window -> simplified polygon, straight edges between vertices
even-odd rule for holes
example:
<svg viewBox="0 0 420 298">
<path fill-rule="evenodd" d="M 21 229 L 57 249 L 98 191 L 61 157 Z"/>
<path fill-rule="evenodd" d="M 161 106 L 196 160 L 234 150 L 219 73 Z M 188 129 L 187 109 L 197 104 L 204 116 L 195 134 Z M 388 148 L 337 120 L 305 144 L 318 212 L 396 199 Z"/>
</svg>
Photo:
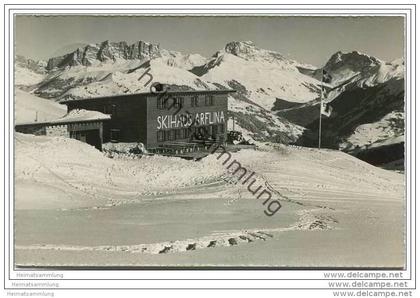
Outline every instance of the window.
<svg viewBox="0 0 420 298">
<path fill-rule="evenodd" d="M 211 134 L 213 138 L 215 138 L 218 132 L 218 126 L 216 125 L 212 125 L 211 128 Z"/>
<path fill-rule="evenodd" d="M 165 97 L 159 95 L 157 98 L 157 108 L 161 110 L 164 109 L 165 109 L 166 98 L 163 98 Z"/>
<path fill-rule="evenodd" d="M 118 116 L 117 115 L 117 105 L 113 104 L 111 106 L 111 115 L 114 117 Z"/>
<path fill-rule="evenodd" d="M 165 137 L 164 132 L 165 131 L 158 131 L 157 134 L 157 141 L 160 142 L 164 141 L 164 135 Z"/>
<path fill-rule="evenodd" d="M 218 133 L 221 134 L 225 132 L 225 129 L 224 124 L 219 124 L 218 127 Z"/>
<path fill-rule="evenodd" d="M 190 127 L 182 129 L 184 130 L 184 136 L 185 138 L 189 138 L 191 135 L 191 128 Z"/>
<path fill-rule="evenodd" d="M 210 134 L 209 130 L 210 128 L 210 126 L 201 126 L 200 129 L 200 133 L 204 138 L 208 138 Z"/>
<path fill-rule="evenodd" d="M 175 130 L 167 130 L 169 131 L 165 131 L 165 141 L 173 141 L 175 138 Z"/>
<path fill-rule="evenodd" d="M 184 129 L 179 129 L 175 130 L 175 139 L 183 139 L 184 137 Z"/>
<path fill-rule="evenodd" d="M 205 98 L 205 106 L 212 106 L 214 104 L 214 100 L 213 95 L 207 95 Z"/>
<path fill-rule="evenodd" d="M 117 114 L 117 105 L 113 104 L 107 104 L 106 106 L 105 104 L 103 108 L 104 114 L 107 114 L 115 117 Z"/>
<path fill-rule="evenodd" d="M 173 99 L 174 107 L 182 107 L 184 103 L 184 98 L 180 97 L 175 98 Z"/>
<path fill-rule="evenodd" d="M 166 109 L 176 108 L 181 107 L 184 105 L 184 98 L 180 97 L 173 97 L 170 95 L 162 96 L 162 95 L 157 97 L 157 108 L 161 110 Z"/>
<path fill-rule="evenodd" d="M 198 96 L 194 96 L 192 97 L 191 98 L 191 107 L 198 107 L 199 105 L 199 101 Z"/>
</svg>

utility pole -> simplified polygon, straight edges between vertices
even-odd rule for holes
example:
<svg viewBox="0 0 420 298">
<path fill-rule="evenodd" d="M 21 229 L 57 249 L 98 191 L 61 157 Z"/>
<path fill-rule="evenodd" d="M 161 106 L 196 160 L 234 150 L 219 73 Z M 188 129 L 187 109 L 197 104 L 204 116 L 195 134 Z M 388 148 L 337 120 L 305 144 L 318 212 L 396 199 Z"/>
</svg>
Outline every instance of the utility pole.
<svg viewBox="0 0 420 298">
<path fill-rule="evenodd" d="M 332 109 L 330 105 L 327 112 L 326 109 L 327 107 L 324 108 L 323 104 L 324 90 L 324 82 L 329 83 L 331 83 L 332 79 L 332 77 L 326 70 L 322 69 L 322 75 L 320 93 L 320 104 L 319 123 L 318 148 L 321 149 L 322 131 L 322 116 L 324 113 L 328 118 L 331 114 Z"/>
<path fill-rule="evenodd" d="M 233 131 L 235 131 L 235 117 L 236 116 L 232 115 L 233 125 Z"/>
<path fill-rule="evenodd" d="M 323 96 L 323 78 L 321 81 L 320 104 L 320 108 L 319 119 L 319 134 L 318 147 L 320 150 L 321 146 L 321 140 L 322 122 L 322 114 Z"/>
</svg>

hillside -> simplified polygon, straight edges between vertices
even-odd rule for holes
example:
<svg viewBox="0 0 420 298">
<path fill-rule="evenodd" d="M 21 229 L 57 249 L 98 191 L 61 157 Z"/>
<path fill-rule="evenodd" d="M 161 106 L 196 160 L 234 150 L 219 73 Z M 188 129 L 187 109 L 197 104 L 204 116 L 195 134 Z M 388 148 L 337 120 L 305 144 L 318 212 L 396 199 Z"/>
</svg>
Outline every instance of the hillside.
<svg viewBox="0 0 420 298">
<path fill-rule="evenodd" d="M 354 51 L 350 53 L 338 52 L 331 57 L 324 67 L 333 78 L 327 87 L 328 92 L 324 100 L 332 107 L 332 113 L 330 117 L 324 117 L 322 128 L 322 141 L 323 147 L 343 150 L 375 164 L 380 164 L 394 160 L 398 160 L 404 157 L 404 62 L 400 59 L 389 62 L 384 62 L 374 57 Z M 292 122 L 307 128 L 297 143 L 306 146 L 316 147 L 318 143 L 319 109 L 319 99 L 298 105 L 292 105 L 282 100 L 278 100 L 275 105 L 278 109 L 276 113 Z M 320 77 L 320 70 L 316 70 L 311 75 Z"/>
<path fill-rule="evenodd" d="M 40 98 L 24 91 L 15 88 L 15 124 L 33 122 L 37 119 L 39 121 L 47 121 L 59 118 L 66 114 L 67 109 L 66 106 L 43 98 Z"/>
<path fill-rule="evenodd" d="M 375 143 L 378 148 L 381 142 L 388 141 L 396 138 L 402 142 L 404 134 L 404 80 L 393 79 L 387 82 L 371 87 L 358 88 L 351 90 L 345 91 L 329 103 L 334 111 L 330 117 L 325 117 L 322 123 L 322 143 L 324 147 L 338 149 L 359 155 L 360 151 L 367 150 Z M 298 142 L 300 144 L 313 147 L 317 146 L 318 138 L 318 119 L 306 125 L 307 129 Z M 404 156 L 404 146 L 402 146 L 402 151 L 398 153 L 393 152 L 383 152 L 384 158 L 393 158 L 398 159 Z M 380 164 L 382 160 L 376 160 L 374 164 Z M 364 159 L 370 162 L 370 157 Z"/>
</svg>

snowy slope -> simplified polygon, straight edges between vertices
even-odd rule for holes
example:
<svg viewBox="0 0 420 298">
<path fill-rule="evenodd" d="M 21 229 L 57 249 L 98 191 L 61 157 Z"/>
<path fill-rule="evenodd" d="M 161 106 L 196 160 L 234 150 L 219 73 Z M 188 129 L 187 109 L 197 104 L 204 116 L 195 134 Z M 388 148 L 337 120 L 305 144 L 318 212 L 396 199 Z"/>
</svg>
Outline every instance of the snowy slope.
<svg viewBox="0 0 420 298">
<path fill-rule="evenodd" d="M 15 66 L 15 85 L 24 86 L 30 86 L 35 85 L 43 81 L 45 77 L 45 75 L 38 73 L 35 72 L 27 68 L 19 66 Z"/>
<path fill-rule="evenodd" d="M 154 59 L 159 60 L 163 63 L 169 66 L 176 67 L 189 70 L 195 67 L 202 65 L 206 62 L 206 58 L 198 54 L 184 54 L 180 52 L 176 51 L 172 51 L 161 49 L 160 52 L 161 57 Z"/>
<path fill-rule="evenodd" d="M 15 124 L 33 122 L 38 114 L 38 121 L 47 121 L 55 119 L 63 116 L 66 112 L 66 106 L 46 99 L 40 98 L 19 89 L 15 89 Z"/>
<path fill-rule="evenodd" d="M 246 185 L 228 180 L 232 176 L 215 154 L 195 163 L 177 158 L 151 157 L 136 159 L 108 159 L 88 145 L 71 139 L 44 137 L 16 134 L 15 198 L 16 208 L 16 264 L 26 266 L 86 266 L 90 265 L 117 266 L 210 266 L 305 266 L 309 264 L 319 266 L 404 266 L 404 238 L 400 231 L 404 225 L 404 175 L 377 168 L 339 151 L 279 146 L 276 151 L 244 150 L 231 155 L 247 169 L 256 173 L 256 184 L 268 187 L 281 202 L 282 208 L 272 217 L 264 215 L 265 205 L 248 191 Z"/>
<path fill-rule="evenodd" d="M 61 208 L 69 204 L 98 204 L 98 200 L 102 206 L 111 202 L 120 203 L 136 201 L 142 196 L 154 196 L 158 194 L 172 194 L 186 188 L 215 183 L 218 185 L 231 175 L 216 155 L 211 155 L 198 162 L 193 162 L 177 158 L 154 156 L 134 160 L 121 158 L 110 159 L 88 144 L 72 139 L 59 137 L 35 136 L 16 133 L 16 176 L 18 208 L 38 208 L 49 204 L 49 208 Z M 358 181 L 359 185 L 358 193 L 373 194 L 386 190 L 386 195 L 396 200 L 402 192 L 403 183 L 397 174 L 387 172 L 369 165 L 346 154 L 336 151 L 321 151 L 302 148 L 284 148 L 280 151 L 271 149 L 267 151 L 243 150 L 237 153 L 233 153 L 233 157 L 248 168 L 255 170 L 258 182 L 266 176 L 273 176 L 271 182 L 275 185 L 286 184 L 290 187 L 283 189 L 285 195 L 291 195 L 303 187 L 307 191 L 317 189 L 321 182 L 324 193 L 341 191 L 347 194 L 354 192 L 354 181 Z M 231 196 L 239 191 L 243 192 L 244 198 L 253 198 L 244 186 L 227 184 L 223 192 L 225 196 Z M 65 197 L 54 198 L 47 191 L 67 193 Z M 28 196 L 23 191 L 36 190 L 37 194 Z M 395 184 L 390 184 L 388 178 L 392 178 Z M 207 195 L 217 198 L 219 194 Z M 302 202 L 310 198 L 301 197 Z M 27 202 L 22 206 L 22 200 Z"/>
<path fill-rule="evenodd" d="M 92 146 L 73 139 L 58 137 L 36 136 L 16 133 L 16 180 L 17 184 L 26 186 L 19 189 L 19 196 L 26 196 L 22 192 L 41 191 L 46 190 L 45 196 L 40 193 L 23 198 L 26 203 L 22 208 L 28 208 L 46 205 L 54 203 L 61 208 L 66 205 L 82 201 L 81 204 L 89 204 L 89 200 L 113 200 L 112 195 L 116 199 L 135 198 L 141 195 L 149 195 L 170 192 L 183 187 L 199 185 L 211 181 L 218 180 L 224 169 L 222 164 L 214 161 L 204 162 L 193 162 L 177 158 L 154 156 L 133 160 L 107 158 L 99 151 Z M 66 201 L 68 196 L 73 197 L 77 202 Z M 57 192 L 66 192 L 67 196 L 58 195 L 54 197 Z"/>
<path fill-rule="evenodd" d="M 357 148 L 361 148 L 365 147 L 369 148 L 373 147 L 386 146 L 391 144 L 404 142 L 404 113 L 394 111 L 384 116 L 383 118 L 376 122 L 359 125 L 354 131 L 355 132 L 339 145 L 341 150 L 351 151 Z"/>
<path fill-rule="evenodd" d="M 23 87 L 27 87 L 38 84 L 45 78 L 46 74 L 46 68 L 45 70 L 46 62 L 44 61 L 35 61 L 31 59 L 28 59 L 18 54 L 15 58 L 15 74 L 14 72 L 15 85 Z"/>
<path fill-rule="evenodd" d="M 319 81 L 299 72 L 298 67 L 302 65 L 293 60 L 289 60 L 278 53 L 258 48 L 251 42 L 233 42 L 227 44 L 224 49 L 216 53 L 200 70 L 196 70 L 204 80 L 219 84 L 226 87 L 235 87 L 245 90 L 244 95 L 246 98 L 268 110 L 272 110 L 276 97 L 283 98 L 293 102 L 305 102 L 316 98 Z"/>
<path fill-rule="evenodd" d="M 283 144 L 292 143 L 298 140 L 301 135 L 303 134 L 304 128 L 276 115 L 270 111 L 263 108 L 236 98 L 232 96 L 229 96 L 228 107 L 230 114 L 228 125 L 228 130 L 233 130 L 241 132 L 244 138 L 254 143 L 269 141 Z"/>
</svg>

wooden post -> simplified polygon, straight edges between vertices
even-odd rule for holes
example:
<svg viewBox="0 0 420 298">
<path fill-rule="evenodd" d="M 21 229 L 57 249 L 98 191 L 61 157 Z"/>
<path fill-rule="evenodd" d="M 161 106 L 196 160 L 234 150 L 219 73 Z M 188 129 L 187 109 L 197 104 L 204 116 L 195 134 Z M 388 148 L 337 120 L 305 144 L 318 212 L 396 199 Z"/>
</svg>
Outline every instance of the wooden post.
<svg viewBox="0 0 420 298">
<path fill-rule="evenodd" d="M 235 131 L 235 117 L 236 116 L 232 115 L 233 125 L 233 131 Z"/>
<path fill-rule="evenodd" d="M 321 140 L 322 122 L 322 114 L 323 96 L 323 71 L 322 74 L 321 84 L 320 101 L 320 105 L 319 122 L 319 133 L 318 138 L 319 136 L 318 145 L 319 150 L 321 147 Z"/>
</svg>

